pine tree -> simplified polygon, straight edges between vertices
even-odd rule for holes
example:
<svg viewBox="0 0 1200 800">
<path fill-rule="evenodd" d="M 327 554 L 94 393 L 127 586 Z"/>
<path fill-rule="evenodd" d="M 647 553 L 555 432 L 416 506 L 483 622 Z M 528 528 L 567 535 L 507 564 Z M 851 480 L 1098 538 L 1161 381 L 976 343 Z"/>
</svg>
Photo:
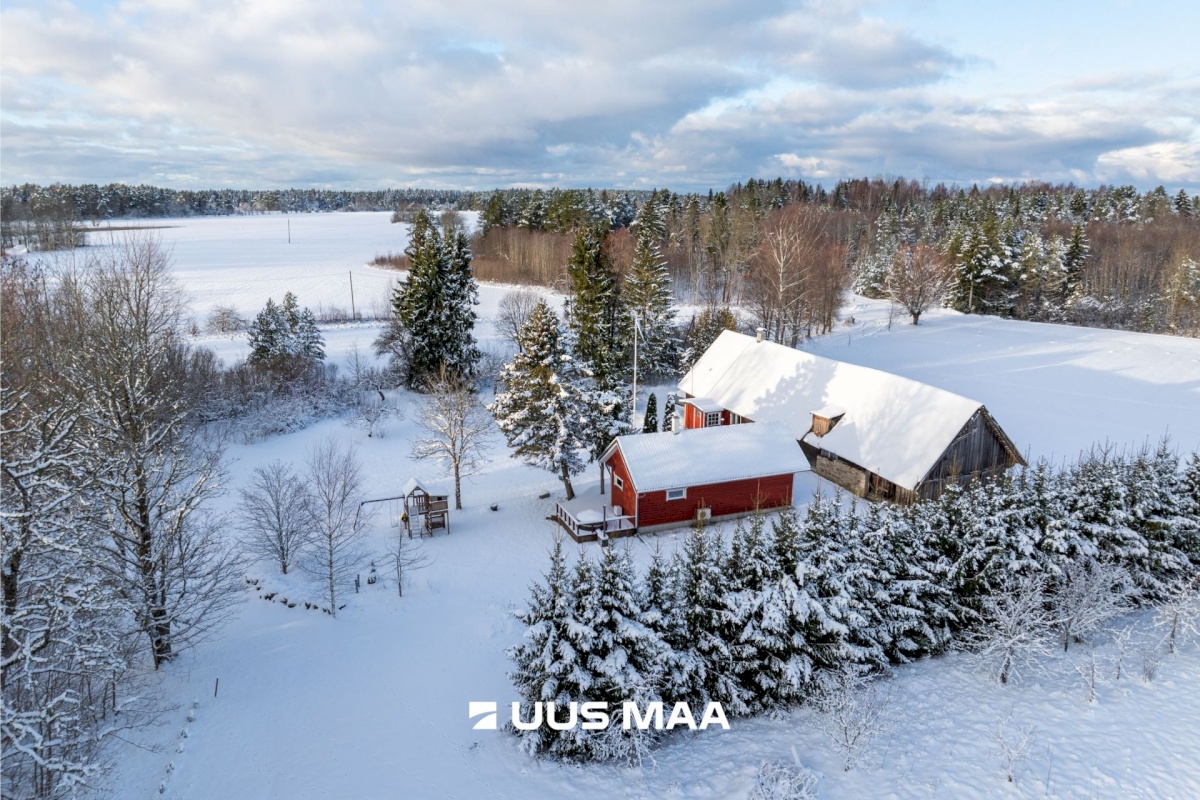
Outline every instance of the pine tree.
<svg viewBox="0 0 1200 800">
<path fill-rule="evenodd" d="M 301 312 L 298 305 L 298 300 L 295 294 L 290 291 L 286 291 L 280 307 L 280 311 L 287 326 L 289 333 L 293 338 L 297 336 L 301 322 Z"/>
<path fill-rule="evenodd" d="M 406 252 L 410 267 L 407 279 L 397 287 L 393 296 L 393 316 L 388 328 L 375 343 L 376 352 L 391 355 L 407 386 L 418 390 L 444 367 L 461 378 L 470 378 L 480 357 L 473 335 L 476 316 L 472 306 L 478 303 L 477 288 L 470 271 L 471 256 L 466 238 L 461 232 L 447 232 L 444 238 L 424 210 L 415 215 Z"/>
<path fill-rule="evenodd" d="M 323 337 L 320 333 L 314 314 L 307 308 L 300 309 L 296 296 L 290 291 L 285 294 L 282 305 L 277 305 L 270 298 L 248 330 L 251 352 L 247 362 L 253 365 L 275 367 L 284 367 L 295 364 L 297 358 L 309 361 L 321 361 L 325 358 Z"/>
<path fill-rule="evenodd" d="M 623 297 L 625 307 L 635 315 L 640 331 L 638 347 L 639 370 L 649 376 L 665 376 L 673 373 L 677 367 L 679 350 L 672 321 L 674 316 L 671 282 L 661 247 L 664 225 L 655 203 L 647 202 L 640 209 L 635 223 L 637 239 L 633 261 L 625 278 Z"/>
<path fill-rule="evenodd" d="M 657 433 L 659 428 L 657 410 L 657 401 L 655 393 L 651 393 L 647 401 L 642 430 L 643 433 Z"/>
<path fill-rule="evenodd" d="M 565 334 L 556 315 L 543 300 L 535 307 L 519 336 L 520 351 L 502 368 L 498 382 L 505 388 L 488 407 L 516 457 L 531 465 L 553 472 L 562 480 L 569 500 L 575 496 L 570 478 L 583 470 L 586 463 L 582 452 L 594 452 L 595 442 L 607 436 L 606 444 L 619 429 L 611 414 L 609 393 L 598 390 L 587 371 L 581 367 L 563 345 Z"/>
</svg>

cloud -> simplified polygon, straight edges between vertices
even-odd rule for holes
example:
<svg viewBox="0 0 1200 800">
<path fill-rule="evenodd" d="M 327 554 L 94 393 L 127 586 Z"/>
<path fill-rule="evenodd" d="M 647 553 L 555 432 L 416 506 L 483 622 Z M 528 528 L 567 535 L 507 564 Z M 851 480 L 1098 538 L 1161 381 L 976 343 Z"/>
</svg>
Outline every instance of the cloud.
<svg viewBox="0 0 1200 800">
<path fill-rule="evenodd" d="M 965 90 L 960 79 L 981 63 L 878 15 L 878 5 L 858 2 L 658 3 L 561 4 L 550 9 L 539 1 L 445 3 L 417 0 L 398 6 L 388 3 L 249 0 L 233 5 L 181 0 L 125 0 L 89 11 L 58 0 L 42 5 L 7 4 L 0 14 L 0 143 L 4 181 L 132 181 L 182 185 L 444 185 L 479 188 L 518 183 L 706 188 L 757 175 L 787 174 L 817 180 L 882 173 L 970 182 L 998 175 L 1056 180 L 1177 181 L 1195 185 L 1196 76 L 1116 71 L 1072 84 L 993 94 Z"/>
</svg>

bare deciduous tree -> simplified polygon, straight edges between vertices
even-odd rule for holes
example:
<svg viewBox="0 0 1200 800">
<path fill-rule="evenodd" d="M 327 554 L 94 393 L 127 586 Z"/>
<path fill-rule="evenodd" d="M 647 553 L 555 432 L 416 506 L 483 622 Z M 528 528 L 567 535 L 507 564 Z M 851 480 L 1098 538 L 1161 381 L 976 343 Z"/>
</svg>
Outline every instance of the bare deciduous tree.
<svg viewBox="0 0 1200 800">
<path fill-rule="evenodd" d="M 336 439 L 329 437 L 310 450 L 305 473 L 312 496 L 312 515 L 313 535 L 306 552 L 305 567 L 324 584 L 330 613 L 336 617 L 339 585 L 345 583 L 366 557 L 362 539 L 369 519 L 368 512 L 360 510 L 362 490 L 362 471 L 354 447 L 343 447 Z"/>
<path fill-rule="evenodd" d="M 979 626 L 967 635 L 967 642 L 973 646 L 981 659 L 993 668 L 999 683 L 1006 684 L 1018 673 L 1021 667 L 1035 662 L 1037 658 L 1049 651 L 1052 616 L 1046 608 L 1044 580 L 1039 576 L 1031 576 L 1013 581 L 1011 585 L 984 600 Z"/>
<path fill-rule="evenodd" d="M 541 295 L 534 291 L 526 289 L 507 292 L 500 300 L 495 324 L 497 331 L 501 338 L 513 345 L 516 349 L 520 349 L 519 336 L 520 330 L 528 320 L 533 310 L 541 299 Z"/>
<path fill-rule="evenodd" d="M 1155 626 L 1166 631 L 1164 638 L 1167 653 L 1173 654 L 1178 645 L 1192 637 L 1200 635 L 1200 578 L 1192 577 L 1183 577 L 1176 580 L 1168 586 L 1163 602 L 1159 604 L 1155 617 Z"/>
<path fill-rule="evenodd" d="M 232 608 L 239 559 L 217 534 L 221 521 L 206 514 L 207 502 L 220 492 L 222 454 L 218 445 L 203 442 L 193 421 L 187 387 L 188 348 L 180 336 L 185 301 L 169 275 L 169 256 L 154 237 L 129 238 L 111 254 L 91 260 L 81 274 L 63 276 L 62 289 L 88 351 L 71 366 L 69 380 L 77 387 L 86 410 L 86 438 L 101 504 L 111 522 L 111 541 L 106 549 L 109 572 L 135 610 L 135 619 L 150 641 L 155 667 L 174 657 L 180 647 L 208 633 Z"/>
<path fill-rule="evenodd" d="M 1007 714 L 999 719 L 994 732 L 994 740 L 1000 753 L 1001 762 L 1008 782 L 1014 782 L 1017 769 L 1031 754 L 1036 731 L 1034 725 L 1021 725 L 1014 723 L 1011 707 Z"/>
<path fill-rule="evenodd" d="M 211 334 L 235 334 L 245 331 L 249 325 L 249 321 L 242 317 L 232 306 L 218 305 L 212 308 L 206 320 L 205 331 Z"/>
<path fill-rule="evenodd" d="M 844 249 L 837 244 L 828 228 L 830 217 L 819 209 L 796 205 L 774 212 L 764 222 L 756 249 L 749 263 L 745 297 L 758 325 L 766 329 L 768 339 L 795 347 L 803 337 L 830 330 L 847 283 L 848 275 L 844 262 Z"/>
<path fill-rule="evenodd" d="M 472 386 L 451 376 L 443 369 L 440 374 L 428 382 L 426 393 L 418 410 L 415 423 L 424 436 L 412 442 L 412 458 L 417 459 L 431 459 L 440 463 L 445 471 L 453 475 L 456 509 L 461 510 L 461 478 L 477 473 L 490 449 L 488 437 L 494 427 L 493 419 L 480 402 Z"/>
<path fill-rule="evenodd" d="M 922 314 L 941 301 L 951 280 L 952 272 L 944 257 L 935 248 L 922 244 L 912 245 L 903 245 L 897 249 L 886 277 L 886 289 L 892 300 L 904 307 L 912 319 L 912 324 L 917 325 Z"/>
<path fill-rule="evenodd" d="M 1091 634 L 1130 606 L 1129 594 L 1132 584 L 1127 571 L 1119 566 L 1103 564 L 1089 557 L 1079 557 L 1065 564 L 1055 584 L 1051 604 L 1054 624 L 1060 635 L 1064 653 L 1068 650 L 1071 642 Z"/>
<path fill-rule="evenodd" d="M 871 681 L 849 664 L 844 664 L 838 668 L 822 675 L 817 694 L 817 706 L 823 713 L 818 724 L 831 739 L 843 760 L 844 770 L 849 771 L 858 763 L 873 740 L 891 728 L 886 717 L 891 698 L 879 689 L 877 683 Z"/>
<path fill-rule="evenodd" d="M 411 572 L 421 569 L 432 563 L 433 558 L 422 546 L 419 539 L 414 540 L 411 536 L 406 536 L 403 530 L 398 530 L 396 534 L 388 539 L 387 546 L 387 551 L 392 563 L 399 596 L 403 597 L 403 586 Z"/>
<path fill-rule="evenodd" d="M 384 426 L 390 419 L 402 419 L 404 415 L 403 410 L 386 397 L 381 390 L 365 393 L 353 410 L 347 421 L 347 425 L 360 428 L 366 431 L 369 438 L 383 437 Z"/>
<path fill-rule="evenodd" d="M 290 566 L 294 565 L 308 543 L 312 533 L 313 499 L 308 487 L 286 463 L 276 460 L 266 466 L 255 469 L 247 487 L 240 491 L 243 528 L 247 534 L 246 551 L 274 560 L 279 565 L 282 573 L 286 575 Z"/>
</svg>

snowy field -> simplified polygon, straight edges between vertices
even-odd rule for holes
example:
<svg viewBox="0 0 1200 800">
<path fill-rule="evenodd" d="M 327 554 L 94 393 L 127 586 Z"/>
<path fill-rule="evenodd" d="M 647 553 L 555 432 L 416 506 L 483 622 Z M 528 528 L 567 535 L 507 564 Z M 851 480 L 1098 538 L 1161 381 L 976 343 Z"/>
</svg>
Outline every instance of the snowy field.
<svg viewBox="0 0 1200 800">
<path fill-rule="evenodd" d="M 645 768 L 573 767 L 528 759 L 504 733 L 470 730 L 469 700 L 515 700 L 503 652 L 522 632 L 510 612 L 524 603 L 528 584 L 542 572 L 555 526 L 546 520 L 562 487 L 552 476 L 510 460 L 498 435 L 485 470 L 464 484 L 464 511 L 451 514 L 451 532 L 423 544 L 434 560 L 398 598 L 391 583 L 365 586 L 336 618 L 259 599 L 251 588 L 235 618 L 210 640 L 161 672 L 162 691 L 177 707 L 120 753 L 114 783 L 116 797 L 215 798 L 336 798 L 747 797 L 760 762 L 794 759 L 820 774 L 820 797 L 1198 797 L 1200 787 L 1200 648 L 1193 644 L 1162 666 L 1152 683 L 1134 676 L 1102 681 L 1093 704 L 1067 659 L 1054 659 L 1021 686 L 1001 687 L 959 654 L 900 668 L 887 683 L 895 729 L 856 769 L 846 773 L 810 710 L 732 723 L 732 730 L 672 735 Z M 1134 446 L 1168 431 L 1180 449 L 1200 448 L 1200 341 L 932 313 L 916 329 L 900 320 L 889 329 L 887 304 L 860 300 L 845 312 L 856 320 L 805 349 L 933 383 L 983 402 L 1027 455 L 1069 459 L 1096 441 Z M 338 275 L 379 273 L 376 291 L 384 292 L 393 275 L 364 267 L 376 253 L 403 250 L 405 230 L 380 213 L 177 220 L 157 234 L 174 249 L 177 272 L 200 316 L 216 303 L 229 303 L 247 315 L 290 288 L 307 305 L 343 303 Z M 322 437 L 335 436 L 358 444 L 372 498 L 390 495 L 412 474 L 437 484 L 439 476 L 409 459 L 412 413 L 375 439 L 332 419 L 296 433 L 229 448 L 229 487 L 239 487 L 254 468 L 278 458 L 299 463 Z M 1007 783 L 993 730 L 1006 717 L 1036 727 L 1030 757 L 1017 768 L 1015 783 Z M 378 327 L 357 325 L 325 329 L 331 360 L 340 360 L 353 343 L 366 352 Z M 319 589 L 261 564 L 251 572 L 295 600 L 317 598 Z M 481 287 L 481 339 L 494 344 L 492 319 L 505 287 Z M 667 533 L 628 541 L 640 561 L 658 544 L 671 550 L 683 534 Z M 228 360 L 241 357 L 242 342 L 204 338 Z M 379 518 L 370 545 L 379 554 L 392 530 Z M 291 219 L 293 243 L 287 246 L 285 220 Z"/>
</svg>

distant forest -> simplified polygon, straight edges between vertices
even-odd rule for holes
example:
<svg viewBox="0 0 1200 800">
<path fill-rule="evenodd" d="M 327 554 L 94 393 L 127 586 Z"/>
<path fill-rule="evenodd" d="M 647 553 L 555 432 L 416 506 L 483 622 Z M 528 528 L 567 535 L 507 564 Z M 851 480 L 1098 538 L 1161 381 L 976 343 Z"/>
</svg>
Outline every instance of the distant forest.
<svg viewBox="0 0 1200 800">
<path fill-rule="evenodd" d="M 662 223 L 660 246 L 678 299 L 707 306 L 735 308 L 769 329 L 776 340 L 792 342 L 829 328 L 846 289 L 877 298 L 893 297 L 904 305 L 915 289 L 933 291 L 944 304 L 968 313 L 1193 336 L 1200 335 L 1200 197 L 1159 188 L 1143 193 L 1131 186 L 1085 188 L 1037 183 L 966 188 L 901 180 L 859 179 L 838 182 L 832 189 L 800 180 L 749 180 L 722 191 L 694 194 L 654 191 L 551 189 L 510 189 L 485 192 L 403 189 L 360 192 L 317 190 L 175 190 L 144 186 L 21 186 L 5 188 L 0 195 L 3 245 L 42 249 L 79 245 L 88 226 L 109 219 L 246 213 L 387 210 L 403 221 L 417 208 L 479 211 L 481 227 L 472 244 L 479 279 L 565 287 L 570 249 L 580 229 L 606 230 L 605 245 L 619 276 L 632 260 L 635 238 L 630 228 L 641 205 L 652 202 Z"/>
</svg>

